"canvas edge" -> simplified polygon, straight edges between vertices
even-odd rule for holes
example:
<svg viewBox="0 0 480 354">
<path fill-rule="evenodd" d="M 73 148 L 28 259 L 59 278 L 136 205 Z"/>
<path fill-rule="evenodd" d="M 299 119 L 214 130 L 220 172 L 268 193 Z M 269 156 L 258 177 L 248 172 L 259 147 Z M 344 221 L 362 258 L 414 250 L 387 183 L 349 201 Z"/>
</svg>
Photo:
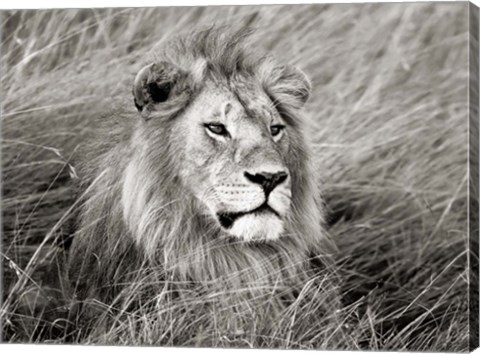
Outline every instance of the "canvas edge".
<svg viewBox="0 0 480 354">
<path fill-rule="evenodd" d="M 469 291 L 469 326 L 470 330 L 469 337 L 469 350 L 472 351 L 479 346 L 479 284 L 478 282 L 479 272 L 479 164 L 479 95 L 478 84 L 479 86 L 479 47 L 478 43 L 479 37 L 479 10 L 477 6 L 472 3 L 469 3 L 469 69 L 469 90 L 468 94 L 469 114 L 469 201 L 469 246 L 470 250 L 469 255 L 470 284 Z"/>
</svg>

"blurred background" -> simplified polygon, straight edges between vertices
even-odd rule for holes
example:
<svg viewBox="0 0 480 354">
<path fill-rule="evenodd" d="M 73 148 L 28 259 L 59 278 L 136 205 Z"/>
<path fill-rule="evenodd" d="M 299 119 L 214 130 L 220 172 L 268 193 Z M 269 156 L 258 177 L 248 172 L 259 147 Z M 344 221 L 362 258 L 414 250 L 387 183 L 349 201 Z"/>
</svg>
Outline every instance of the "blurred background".
<svg viewBox="0 0 480 354">
<path fill-rule="evenodd" d="M 134 76 L 148 58 L 154 58 L 155 48 L 171 35 L 214 24 L 240 23 L 256 28 L 252 45 L 275 56 L 279 61 L 298 65 L 312 80 L 313 92 L 306 108 L 308 131 L 314 146 L 316 170 L 331 217 L 332 225 L 329 231 L 339 247 L 337 262 L 343 278 L 342 290 L 347 342 L 330 342 L 330 349 L 468 351 L 468 213 L 468 89 L 469 3 L 390 3 L 386 4 L 323 4 L 312 5 L 201 7 L 1 11 L 2 183 L 2 223 L 3 300 L 13 287 L 18 294 L 2 305 L 3 329 L 9 341 L 36 341 L 30 324 L 36 320 L 33 314 L 28 326 L 18 315 L 20 303 L 14 300 L 29 283 L 42 284 L 51 241 L 39 247 L 75 199 L 69 181 L 75 177 L 75 153 L 86 135 L 97 128 L 104 115 L 117 105 L 135 111 L 130 94 Z M 147 336 L 126 338 L 119 332 L 107 338 L 89 338 L 92 343 L 170 344 Z M 309 348 L 323 347 L 318 338 L 305 341 L 300 339 L 279 346 Z M 29 280 L 19 285 L 18 280 L 26 274 Z M 250 341 L 247 345 L 259 346 L 261 342 Z"/>
</svg>

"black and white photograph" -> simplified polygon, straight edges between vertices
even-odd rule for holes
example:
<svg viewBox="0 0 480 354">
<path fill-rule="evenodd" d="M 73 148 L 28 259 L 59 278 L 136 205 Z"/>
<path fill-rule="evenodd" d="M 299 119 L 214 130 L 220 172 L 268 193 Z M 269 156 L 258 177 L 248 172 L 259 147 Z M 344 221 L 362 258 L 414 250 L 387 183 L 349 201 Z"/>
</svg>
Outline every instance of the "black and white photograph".
<svg viewBox="0 0 480 354">
<path fill-rule="evenodd" d="M 478 347 L 478 193 L 478 96 L 478 7 L 468 2 L 339 3 L 190 6 L 166 6 L 150 7 L 13 9 L 0 10 L 1 221 L 0 342 L 12 344 L 32 344 L 373 351 L 469 352 Z"/>
</svg>

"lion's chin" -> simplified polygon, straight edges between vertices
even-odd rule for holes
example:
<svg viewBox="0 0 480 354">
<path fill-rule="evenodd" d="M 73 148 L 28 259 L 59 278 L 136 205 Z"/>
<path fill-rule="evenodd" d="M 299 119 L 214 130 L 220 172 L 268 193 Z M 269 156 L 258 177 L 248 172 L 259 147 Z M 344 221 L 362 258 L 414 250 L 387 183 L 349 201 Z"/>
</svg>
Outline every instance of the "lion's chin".
<svg viewBox="0 0 480 354">
<path fill-rule="evenodd" d="M 264 214 L 247 214 L 240 217 L 234 221 L 231 228 L 227 232 L 231 235 L 246 242 L 251 241 L 266 241 L 279 239 L 284 230 L 283 221 L 278 217 L 272 213 Z"/>
</svg>

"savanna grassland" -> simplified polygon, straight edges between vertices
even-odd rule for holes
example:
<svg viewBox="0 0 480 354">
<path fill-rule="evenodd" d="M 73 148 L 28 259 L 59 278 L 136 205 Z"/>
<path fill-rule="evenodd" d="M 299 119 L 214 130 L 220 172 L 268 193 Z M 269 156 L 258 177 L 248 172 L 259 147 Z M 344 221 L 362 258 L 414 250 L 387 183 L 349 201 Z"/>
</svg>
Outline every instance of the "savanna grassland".
<svg viewBox="0 0 480 354">
<path fill-rule="evenodd" d="M 468 85 L 469 3 L 399 4 L 357 4 L 270 6 L 6 11 L 1 12 L 2 182 L 2 221 L 3 303 L 1 309 L 3 340 L 14 342 L 46 341 L 56 343 L 67 340 L 82 343 L 189 345 L 338 349 L 461 351 L 469 350 L 468 255 Z M 76 177 L 75 156 L 86 135 L 95 130 L 111 107 L 128 101 L 127 109 L 135 110 L 130 94 L 132 82 L 142 62 L 170 35 L 196 27 L 234 22 L 256 27 L 252 43 L 282 61 L 300 66 L 310 78 L 314 89 L 305 108 L 314 149 L 317 174 L 331 217 L 330 233 L 339 248 L 336 260 L 342 280 L 341 291 L 342 308 L 336 311 L 337 320 L 325 328 L 312 322 L 312 308 L 298 308 L 272 330 L 253 329 L 234 337 L 215 332 L 214 315 L 196 311 L 200 306 L 159 304 L 164 308 L 155 314 L 102 304 L 103 316 L 111 319 L 108 326 L 97 326 L 93 332 L 71 324 L 66 305 L 44 314 L 36 306 L 47 298 L 54 304 L 63 292 L 49 283 L 55 276 L 52 265 L 60 236 L 68 232 L 68 220 L 76 205 L 71 183 Z M 50 295 L 38 297 L 38 288 Z"/>
</svg>

